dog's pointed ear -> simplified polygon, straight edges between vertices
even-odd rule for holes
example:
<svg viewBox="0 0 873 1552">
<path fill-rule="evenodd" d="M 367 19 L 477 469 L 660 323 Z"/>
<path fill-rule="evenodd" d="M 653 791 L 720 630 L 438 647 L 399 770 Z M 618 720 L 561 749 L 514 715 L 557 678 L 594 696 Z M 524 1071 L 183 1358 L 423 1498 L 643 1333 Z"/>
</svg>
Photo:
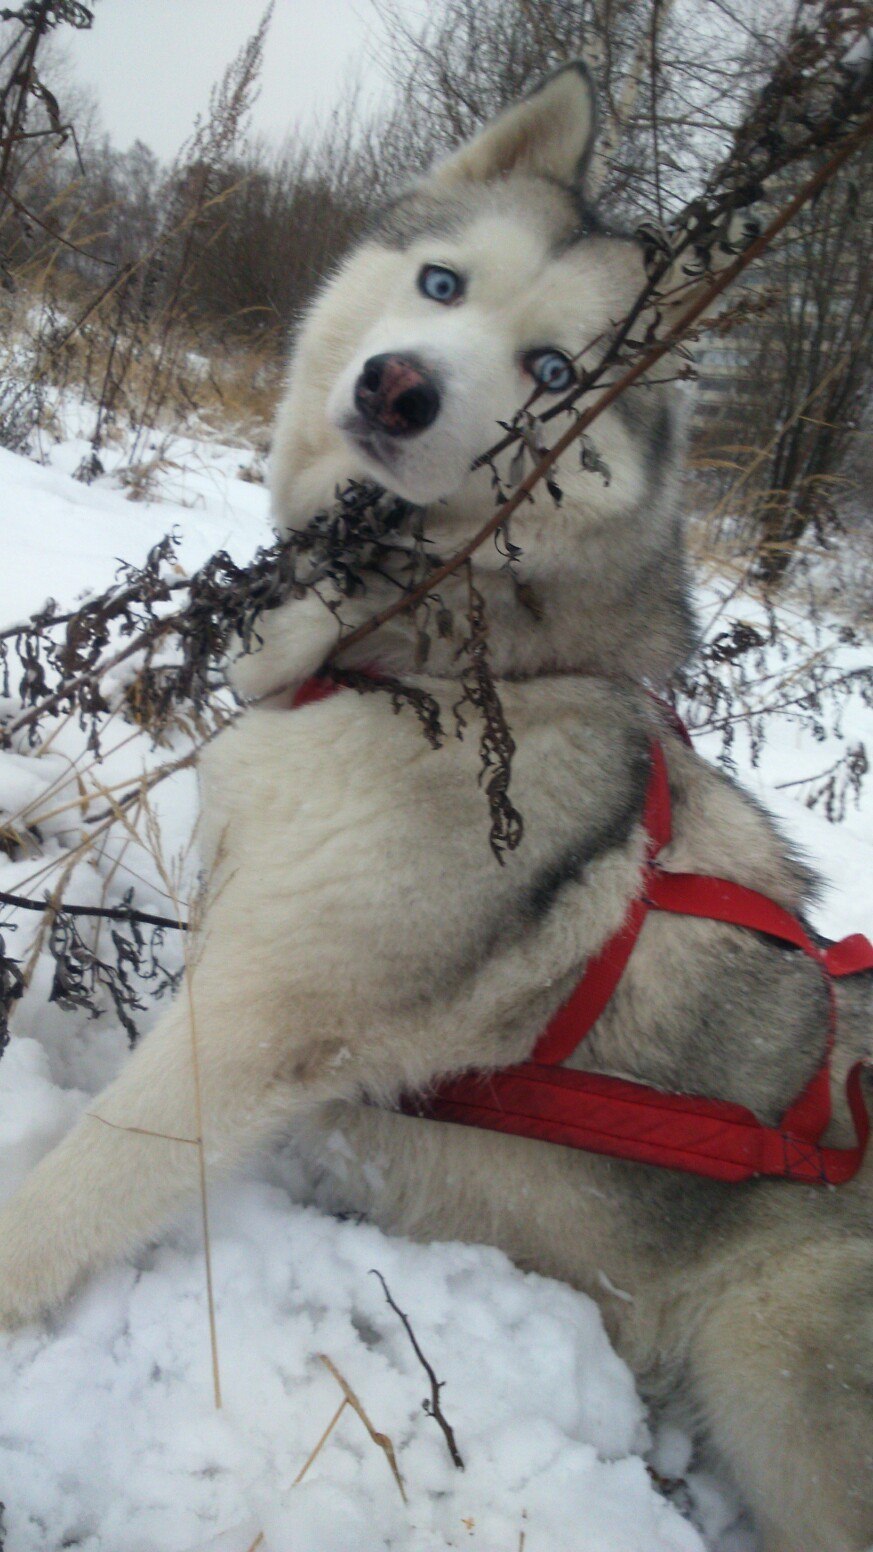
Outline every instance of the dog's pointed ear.
<svg viewBox="0 0 873 1552">
<path fill-rule="evenodd" d="M 577 61 L 557 69 L 526 97 L 507 109 L 431 171 L 431 178 L 444 186 L 497 180 L 515 171 L 549 177 L 568 185 L 581 183 L 591 155 L 596 131 L 595 94 L 589 73 L 583 62 Z"/>
</svg>

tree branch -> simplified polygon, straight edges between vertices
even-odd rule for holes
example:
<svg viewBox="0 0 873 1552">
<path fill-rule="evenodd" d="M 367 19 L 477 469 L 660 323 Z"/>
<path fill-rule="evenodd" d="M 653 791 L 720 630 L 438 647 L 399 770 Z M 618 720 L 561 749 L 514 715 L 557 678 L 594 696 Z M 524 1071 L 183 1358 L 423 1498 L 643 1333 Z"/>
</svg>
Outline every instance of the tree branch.
<svg viewBox="0 0 873 1552">
<path fill-rule="evenodd" d="M 127 908 L 100 906 L 76 906 L 65 902 L 56 904 L 50 898 L 38 901 L 12 893 L 0 891 L 0 905 L 40 912 L 48 912 L 76 917 L 102 919 L 183 931 L 188 930 L 187 922 Z"/>
</svg>

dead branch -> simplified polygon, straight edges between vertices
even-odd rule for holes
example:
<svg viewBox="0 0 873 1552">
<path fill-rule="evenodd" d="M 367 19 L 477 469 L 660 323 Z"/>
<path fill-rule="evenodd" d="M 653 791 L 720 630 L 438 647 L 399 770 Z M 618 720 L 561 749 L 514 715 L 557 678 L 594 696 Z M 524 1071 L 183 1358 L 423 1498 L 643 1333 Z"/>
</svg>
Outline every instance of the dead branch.
<svg viewBox="0 0 873 1552">
<path fill-rule="evenodd" d="M 408 1315 L 399 1308 L 392 1296 L 383 1274 L 376 1269 L 371 1269 L 371 1273 L 380 1281 L 387 1303 L 400 1319 L 406 1331 L 416 1356 L 427 1374 L 431 1388 L 430 1398 L 424 1401 L 423 1408 L 427 1415 L 433 1417 L 443 1432 L 452 1462 L 459 1471 L 465 1469 L 464 1462 L 458 1449 L 454 1433 L 441 1408 L 440 1395 L 444 1382 L 438 1381 L 431 1365 L 425 1356 L 416 1337 Z"/>
<path fill-rule="evenodd" d="M 187 922 L 132 909 L 102 906 L 76 906 L 64 902 L 62 909 L 65 915 L 114 921 L 178 930 L 187 930 Z M 16 894 L 0 891 L 0 905 L 41 912 L 47 909 L 56 910 L 50 899 L 38 901 Z"/>
</svg>

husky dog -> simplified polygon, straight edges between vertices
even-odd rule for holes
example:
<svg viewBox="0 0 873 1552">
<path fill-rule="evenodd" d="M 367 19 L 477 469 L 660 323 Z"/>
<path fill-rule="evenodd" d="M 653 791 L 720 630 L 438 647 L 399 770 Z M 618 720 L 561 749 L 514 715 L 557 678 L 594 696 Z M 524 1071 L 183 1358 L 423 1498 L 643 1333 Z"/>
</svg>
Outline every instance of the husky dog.
<svg viewBox="0 0 873 1552">
<path fill-rule="evenodd" d="M 560 505 L 541 485 L 513 519 L 514 562 L 487 543 L 474 554 L 471 576 L 487 607 L 491 659 L 513 739 L 512 797 L 524 820 L 524 840 L 498 867 L 491 852 L 475 732 L 431 749 L 411 712 L 394 713 L 389 695 L 346 692 L 288 713 L 287 689 L 315 672 L 338 641 L 337 615 L 311 592 L 265 617 L 262 649 L 240 658 L 235 678 L 256 704 L 203 756 L 203 811 L 215 882 L 186 991 L 131 1058 L 123 1072 L 10 1201 L 0 1221 L 0 1315 L 13 1325 L 62 1301 L 85 1273 L 155 1236 L 196 1188 L 195 1117 L 202 1115 L 209 1167 L 228 1165 L 285 1126 L 310 1156 L 322 1201 L 360 1211 L 401 1235 L 491 1241 L 521 1265 L 567 1281 L 598 1299 L 609 1332 L 654 1404 L 672 1403 L 732 1474 L 755 1516 L 764 1552 L 859 1552 L 873 1541 L 873 1257 L 870 1169 L 839 1190 L 760 1181 L 734 1186 L 549 1144 L 403 1116 L 391 1104 L 449 1074 L 523 1061 L 593 955 L 619 927 L 639 887 L 645 842 L 642 815 L 653 732 L 666 750 L 675 829 L 665 866 L 732 878 L 802 913 L 813 883 L 759 807 L 664 728 L 642 682 L 658 687 L 690 651 L 692 627 L 675 490 L 679 435 L 671 389 L 654 383 L 624 395 L 592 426 L 597 458 L 560 460 Z M 585 70 L 564 67 L 390 205 L 320 295 L 302 328 L 277 426 L 273 473 L 276 515 L 286 530 L 301 527 L 351 478 L 376 483 L 421 508 L 432 550 L 448 557 L 495 510 L 491 471 L 470 467 L 534 387 L 556 394 L 572 384 L 575 359 L 624 315 L 645 280 L 640 244 L 606 229 L 584 194 L 594 117 Z M 712 921 L 651 914 L 613 1000 L 572 1060 L 578 1066 L 745 1104 L 772 1125 L 820 1064 L 827 1019 L 826 993 L 817 966 L 764 936 Z M 451 619 L 421 672 L 415 623 L 401 614 L 342 659 L 431 692 L 450 715 L 462 672 L 468 576 L 454 576 L 440 590 Z M 850 1140 L 841 1080 L 869 1039 L 869 977 L 841 985 L 831 1142 Z M 398 595 L 382 565 L 362 597 L 341 600 L 344 627 L 361 621 Z"/>
</svg>

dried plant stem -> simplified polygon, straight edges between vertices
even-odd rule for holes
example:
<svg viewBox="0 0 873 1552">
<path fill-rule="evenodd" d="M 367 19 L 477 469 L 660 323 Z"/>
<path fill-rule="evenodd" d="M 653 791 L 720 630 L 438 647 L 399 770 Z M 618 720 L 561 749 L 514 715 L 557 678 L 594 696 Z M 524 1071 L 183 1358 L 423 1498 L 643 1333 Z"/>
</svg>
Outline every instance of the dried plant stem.
<svg viewBox="0 0 873 1552">
<path fill-rule="evenodd" d="M 741 471 L 737 478 L 720 499 L 704 514 L 703 523 L 714 526 L 736 499 L 739 492 L 753 476 L 759 467 L 766 463 L 776 444 L 785 431 L 804 415 L 809 407 L 824 391 L 843 366 L 845 357 L 840 357 L 820 379 L 796 408 L 788 420 L 780 423 L 779 428 L 767 442 L 757 450 L 755 455 Z"/>
<path fill-rule="evenodd" d="M 29 987 L 45 942 L 45 937 L 52 919 L 60 909 L 64 890 L 78 858 L 74 851 L 65 859 L 60 876 L 51 897 L 43 906 L 43 914 L 25 966 L 22 972 L 22 982 L 24 991 Z"/>
<path fill-rule="evenodd" d="M 116 821 L 117 814 L 111 811 L 102 817 L 98 827 L 69 852 L 62 856 L 51 859 L 19 883 L 21 887 L 36 885 L 60 866 L 74 865 L 94 847 L 99 839 L 104 836 Z M 144 845 L 141 837 L 137 835 L 137 844 Z"/>
<path fill-rule="evenodd" d="M 357 1395 L 329 1357 L 324 1354 L 318 1354 L 319 1358 L 333 1376 L 343 1392 L 347 1402 L 358 1415 L 374 1443 L 382 1450 L 386 1457 L 404 1503 L 408 1502 L 402 1477 L 398 1467 L 394 1447 L 391 1440 L 387 1435 L 376 1430 Z"/>
<path fill-rule="evenodd" d="M 196 1147 L 199 1146 L 199 1139 L 180 1136 L 142 1127 L 126 1125 L 112 1122 L 93 1111 L 87 1111 L 88 1116 L 103 1125 L 111 1129 L 135 1135 L 140 1135 L 153 1138 Z"/>
<path fill-rule="evenodd" d="M 216 1410 L 222 1410 L 222 1396 L 214 1289 L 205 1152 L 202 1079 L 193 984 L 190 938 L 186 941 L 184 978 L 188 1012 L 194 1094 L 195 1144 L 197 1151 L 199 1193 L 203 1234 L 206 1288 L 214 1403 Z M 176 909 L 176 925 L 182 930 L 183 922 L 175 883 L 165 863 L 156 825 L 150 825 L 148 831 L 155 863 Z M 141 840 L 126 814 L 119 808 L 116 814 L 132 837 Z M 110 805 L 115 808 L 114 802 L 110 797 Z M 146 813 L 151 814 L 146 802 Z"/>
<path fill-rule="evenodd" d="M 174 614 L 151 626 L 148 630 L 101 663 L 90 667 L 82 673 L 62 682 L 51 694 L 29 709 L 2 730 L 4 742 L 39 719 L 77 691 L 97 681 L 107 673 L 154 643 L 178 625 L 182 619 L 181 614 Z"/>
<path fill-rule="evenodd" d="M 60 719 L 43 741 L 39 748 L 33 751 L 34 757 L 39 758 L 47 753 L 58 736 L 73 720 L 75 713 L 71 711 Z"/>
<path fill-rule="evenodd" d="M 222 1396 L 214 1289 L 205 1152 L 202 1077 L 198 1039 L 190 948 L 186 942 L 185 984 L 188 1009 L 193 1081 L 199 1193 L 203 1236 L 206 1288 L 214 1403 L 216 1410 L 222 1410 Z M 176 898 L 172 881 L 163 866 L 162 859 L 157 857 L 165 882 Z M 177 913 L 177 925 L 182 928 L 181 912 Z"/>
<path fill-rule="evenodd" d="M 485 524 L 445 563 L 434 570 L 423 583 L 410 590 L 339 641 L 328 657 L 329 662 L 349 648 L 359 644 L 387 622 L 425 600 L 443 580 L 455 573 L 515 512 L 566 451 L 615 400 L 687 337 L 693 326 L 740 274 L 773 243 L 799 212 L 821 190 L 852 155 L 873 136 L 873 116 L 872 112 L 803 186 L 753 242 L 698 294 L 697 300 L 682 313 L 674 326 L 616 381 L 608 386 L 588 409 L 581 414 Z"/>
<path fill-rule="evenodd" d="M 83 820 L 87 821 L 87 809 L 90 803 L 100 797 L 106 797 L 120 791 L 126 791 L 129 796 L 140 790 L 131 788 L 131 778 L 128 776 L 113 783 L 97 785 L 96 789 L 90 791 L 83 787 L 78 796 L 46 811 L 37 808 L 40 798 L 33 800 L 24 812 L 30 816 L 27 822 L 32 825 L 44 825 L 72 811 L 79 810 L 82 815 Z M 178 769 L 178 763 L 173 761 L 173 768 Z M 70 779 L 66 775 L 62 781 Z M 164 767 L 158 767 L 159 772 Z"/>
<path fill-rule="evenodd" d="M 64 755 L 69 767 L 43 789 L 37 798 L 29 799 L 16 810 L 8 815 L 4 814 L 4 823 L 13 826 L 20 824 L 28 825 L 44 822 L 46 816 L 42 814 L 30 818 L 26 817 L 37 804 L 46 801 L 72 780 L 79 780 L 97 765 L 96 759 L 92 759 L 91 764 L 80 771 L 79 762 L 90 752 L 86 750 L 74 759 Z M 71 711 L 64 716 L 40 746 L 33 750 L 33 759 L 41 758 L 48 750 L 54 738 L 68 726 L 76 713 Z M 108 751 L 104 751 L 103 758 L 109 759 L 142 734 L 138 727 L 126 735 Z M 118 714 L 117 708 L 107 716 L 103 732 L 107 729 Z"/>
<path fill-rule="evenodd" d="M 323 1448 L 339 1421 L 349 1402 L 345 1396 L 307 1459 L 295 1478 L 292 1485 L 297 1486 L 302 1481 Z"/>
<path fill-rule="evenodd" d="M 204 1252 L 214 1403 L 216 1410 L 222 1410 L 222 1398 L 214 1291 L 204 1142 L 202 1128 L 202 1095 L 199 1059 L 192 1007 L 191 1043 L 195 1077 L 195 1105 L 198 1133 L 197 1142 L 199 1185 L 204 1244 Z"/>
<path fill-rule="evenodd" d="M 169 776 L 183 769 L 190 768 L 195 762 L 200 752 L 221 729 L 216 729 L 214 733 L 200 742 L 187 754 L 178 760 L 162 766 L 142 777 L 137 786 L 129 789 L 127 793 L 107 810 L 89 819 L 87 823 L 103 826 L 107 820 L 113 822 L 120 814 Z"/>
</svg>

